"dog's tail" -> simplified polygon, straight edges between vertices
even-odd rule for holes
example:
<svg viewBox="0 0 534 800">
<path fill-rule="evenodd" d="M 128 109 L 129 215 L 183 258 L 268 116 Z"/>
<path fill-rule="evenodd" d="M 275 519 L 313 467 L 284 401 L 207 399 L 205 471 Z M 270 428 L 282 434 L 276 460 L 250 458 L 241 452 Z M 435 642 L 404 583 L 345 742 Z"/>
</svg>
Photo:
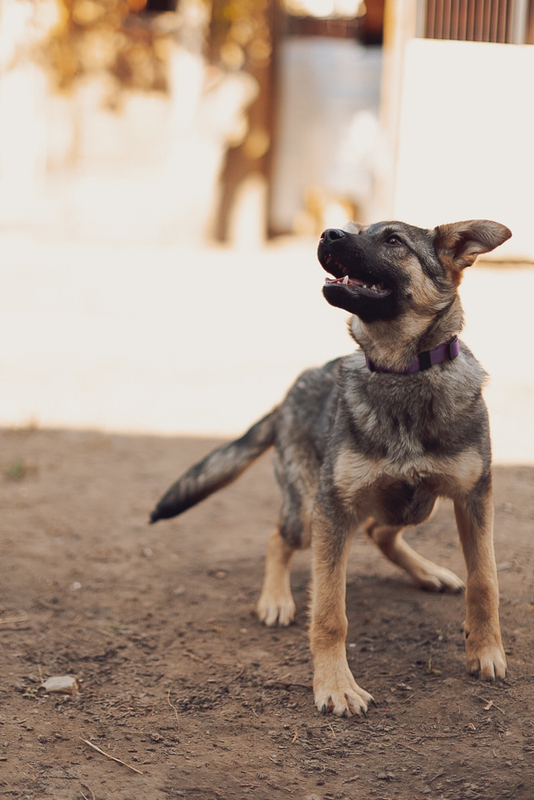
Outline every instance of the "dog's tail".
<svg viewBox="0 0 534 800">
<path fill-rule="evenodd" d="M 150 523 L 154 523 L 161 519 L 167 519 L 178 515 L 220 489 L 234 481 L 255 460 L 274 443 L 278 409 L 276 408 L 256 423 L 240 438 L 211 452 L 203 460 L 192 467 L 168 489 L 152 512 L 150 518 Z"/>
</svg>

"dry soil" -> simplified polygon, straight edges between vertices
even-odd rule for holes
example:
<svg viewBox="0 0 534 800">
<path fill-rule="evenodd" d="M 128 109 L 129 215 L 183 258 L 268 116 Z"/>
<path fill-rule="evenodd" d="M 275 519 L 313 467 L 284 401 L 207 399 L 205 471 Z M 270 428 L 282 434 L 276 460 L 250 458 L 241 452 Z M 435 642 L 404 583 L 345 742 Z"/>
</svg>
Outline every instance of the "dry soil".
<svg viewBox="0 0 534 800">
<path fill-rule="evenodd" d="M 292 581 L 299 612 L 292 628 L 264 629 L 254 616 L 268 538 L 275 520 L 278 495 L 267 455 L 237 483 L 176 520 L 147 526 L 148 513 L 168 483 L 215 444 L 214 440 L 120 435 L 27 428 L 0 431 L 0 553 L 0 797 L 66 800 L 122 800 L 171 798 L 267 800 L 292 797 L 301 800 L 464 798 L 532 800 L 534 789 L 533 551 L 530 540 L 534 516 L 534 466 L 495 467 L 496 547 L 501 589 L 503 635 L 509 662 L 509 677 L 495 686 L 465 675 L 462 631 L 464 597 L 419 592 L 362 537 L 355 540 L 348 572 L 349 660 L 359 682 L 380 702 L 365 718 L 344 719 L 318 715 L 313 706 L 306 615 L 310 555 L 298 556 Z M 464 575 L 450 504 L 443 502 L 434 518 L 410 535 L 418 550 Z M 76 697 L 47 694 L 38 688 L 46 677 L 75 675 L 81 687 Z"/>
</svg>

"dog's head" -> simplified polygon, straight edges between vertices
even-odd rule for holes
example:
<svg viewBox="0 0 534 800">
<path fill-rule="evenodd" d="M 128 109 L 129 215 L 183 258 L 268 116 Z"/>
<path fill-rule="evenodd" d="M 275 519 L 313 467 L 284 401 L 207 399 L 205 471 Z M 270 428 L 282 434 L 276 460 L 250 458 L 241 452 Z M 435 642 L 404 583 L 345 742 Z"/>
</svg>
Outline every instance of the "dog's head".
<svg viewBox="0 0 534 800">
<path fill-rule="evenodd" d="M 431 317 L 447 306 L 454 297 L 464 268 L 472 264 L 479 254 L 490 252 L 509 238 L 512 234 L 504 225 L 486 220 L 474 220 L 439 226 L 431 231 L 396 221 L 376 223 L 368 226 L 350 222 L 345 229 L 327 229 L 322 235 L 318 250 L 318 257 L 322 266 L 332 277 L 327 279 L 322 292 L 328 302 L 349 312 L 365 323 L 393 320 L 408 313 Z"/>
</svg>

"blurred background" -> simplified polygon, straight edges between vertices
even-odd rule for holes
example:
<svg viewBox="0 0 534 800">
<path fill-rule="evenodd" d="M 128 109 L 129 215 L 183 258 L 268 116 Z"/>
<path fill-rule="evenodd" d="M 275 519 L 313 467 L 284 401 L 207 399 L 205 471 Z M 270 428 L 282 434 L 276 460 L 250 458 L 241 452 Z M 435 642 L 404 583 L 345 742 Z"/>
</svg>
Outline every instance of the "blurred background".
<svg viewBox="0 0 534 800">
<path fill-rule="evenodd" d="M 533 334 L 530 300 L 534 288 L 532 218 L 534 115 L 534 6 L 527 0 L 0 0 L 0 424 L 90 427 L 159 433 L 234 434 L 278 401 L 299 370 L 351 350 L 342 314 L 321 299 L 322 273 L 315 256 L 317 238 L 325 226 L 395 217 L 424 227 L 475 216 L 496 219 L 513 229 L 513 238 L 466 277 L 462 289 L 468 324 L 465 336 L 493 377 L 488 390 L 498 458 L 525 461 L 534 457 L 528 411 L 534 398 L 534 368 L 527 349 Z"/>
</svg>

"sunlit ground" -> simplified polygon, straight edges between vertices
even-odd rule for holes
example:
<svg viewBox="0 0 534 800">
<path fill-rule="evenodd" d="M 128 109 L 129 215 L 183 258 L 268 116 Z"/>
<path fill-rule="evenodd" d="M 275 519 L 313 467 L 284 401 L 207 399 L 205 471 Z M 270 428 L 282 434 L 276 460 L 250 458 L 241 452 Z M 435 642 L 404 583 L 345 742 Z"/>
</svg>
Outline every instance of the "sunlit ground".
<svg viewBox="0 0 534 800">
<path fill-rule="evenodd" d="M 315 256 L 315 240 L 288 239 L 269 246 L 235 249 L 211 248 L 190 242 L 167 247 L 76 243 L 13 233 L 0 236 L 1 306 L 0 424 L 88 427 L 173 434 L 237 434 L 278 401 L 300 370 L 350 351 L 353 345 L 346 332 L 344 313 L 327 305 L 320 294 L 324 276 Z M 528 352 L 533 332 L 530 300 L 534 292 L 534 268 L 477 267 L 468 272 L 461 289 L 468 323 L 464 337 L 492 376 L 486 393 L 491 415 L 496 461 L 534 461 L 534 361 Z"/>
</svg>

